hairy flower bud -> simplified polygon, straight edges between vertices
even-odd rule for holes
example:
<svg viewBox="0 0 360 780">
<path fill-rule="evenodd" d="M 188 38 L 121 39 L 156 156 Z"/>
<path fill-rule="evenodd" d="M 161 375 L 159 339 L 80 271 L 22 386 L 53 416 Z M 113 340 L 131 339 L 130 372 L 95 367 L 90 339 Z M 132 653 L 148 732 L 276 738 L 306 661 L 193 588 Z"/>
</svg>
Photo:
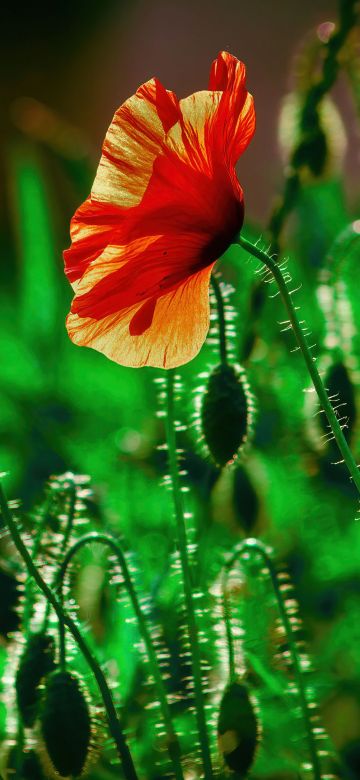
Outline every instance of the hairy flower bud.
<svg viewBox="0 0 360 780">
<path fill-rule="evenodd" d="M 41 731 L 47 753 L 55 770 L 63 777 L 80 775 L 88 758 L 91 738 L 91 718 L 86 698 L 80 686 L 78 677 L 69 672 L 57 670 L 47 678 L 40 717 Z"/>
<path fill-rule="evenodd" d="M 245 777 L 254 760 L 256 750 L 259 738 L 259 732 L 257 718 L 245 684 L 236 681 L 230 684 L 226 689 L 221 700 L 218 721 L 218 742 L 220 751 L 228 768 L 235 772 L 241 777 Z"/>
<path fill-rule="evenodd" d="M 221 364 L 214 369 L 209 377 L 205 394 L 203 398 L 200 412 L 202 429 L 206 444 L 213 459 L 220 466 L 224 466 L 233 461 L 247 440 L 251 427 L 253 412 L 253 402 L 244 370 L 227 364 Z"/>
<path fill-rule="evenodd" d="M 17 702 L 18 708 L 25 726 L 29 727 L 33 726 L 38 713 L 38 709 L 40 696 L 39 687 L 41 680 L 55 668 L 55 649 L 53 637 L 43 632 L 39 632 L 30 636 L 20 660 L 15 682 Z"/>
<path fill-rule="evenodd" d="M 20 618 L 16 611 L 20 593 L 18 584 L 13 574 L 2 568 L 0 570 L 0 591 L 1 595 L 0 606 L 0 635 L 7 639 L 8 634 L 19 629 Z"/>
</svg>

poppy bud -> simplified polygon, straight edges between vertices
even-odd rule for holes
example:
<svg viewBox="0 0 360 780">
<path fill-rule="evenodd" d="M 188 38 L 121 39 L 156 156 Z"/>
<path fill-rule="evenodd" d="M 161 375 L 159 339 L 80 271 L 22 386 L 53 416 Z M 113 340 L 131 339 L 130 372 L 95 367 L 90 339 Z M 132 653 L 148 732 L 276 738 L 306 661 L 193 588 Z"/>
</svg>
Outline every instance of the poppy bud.
<svg viewBox="0 0 360 780">
<path fill-rule="evenodd" d="M 55 668 L 55 649 L 53 637 L 42 632 L 30 636 L 20 660 L 19 666 L 17 671 L 15 683 L 17 703 L 23 722 L 26 727 L 32 727 L 37 716 L 37 712 L 40 698 L 39 685 L 42 679 Z"/>
<path fill-rule="evenodd" d="M 215 368 L 209 376 L 207 388 L 203 398 L 200 412 L 202 429 L 206 444 L 214 461 L 221 467 L 233 461 L 247 440 L 252 421 L 253 411 L 253 402 L 244 369 L 225 364 L 221 364 Z"/>
<path fill-rule="evenodd" d="M 47 678 L 42 704 L 42 709 L 40 717 L 41 730 L 46 750 L 53 766 L 61 777 L 76 776 L 80 775 L 83 769 L 89 753 L 91 736 L 91 720 L 88 705 L 84 694 L 81 689 L 78 678 L 70 672 L 57 670 Z"/>
<path fill-rule="evenodd" d="M 344 125 L 340 114 L 332 100 L 328 97 L 325 98 L 319 110 L 318 116 L 307 118 L 302 118 L 303 96 L 299 93 L 292 93 L 285 97 L 280 114 L 278 132 L 281 152 L 285 163 L 292 157 L 292 163 L 298 167 L 303 167 L 302 177 L 308 178 L 306 170 L 315 177 L 325 174 L 329 175 L 341 169 L 346 151 L 347 141 Z"/>
<path fill-rule="evenodd" d="M 13 575 L 2 569 L 0 571 L 0 591 L 1 595 L 0 604 L 0 635 L 6 637 L 11 632 L 15 631 L 19 628 L 20 618 L 16 611 L 16 608 L 19 601 L 20 591 L 16 580 Z"/>
<path fill-rule="evenodd" d="M 235 772 L 241 777 L 245 777 L 254 760 L 256 750 L 259 738 L 259 732 L 257 720 L 252 703 L 249 696 L 247 688 L 243 683 L 233 682 L 226 688 L 221 701 L 218 722 L 218 742 L 220 751 L 228 768 Z"/>
</svg>

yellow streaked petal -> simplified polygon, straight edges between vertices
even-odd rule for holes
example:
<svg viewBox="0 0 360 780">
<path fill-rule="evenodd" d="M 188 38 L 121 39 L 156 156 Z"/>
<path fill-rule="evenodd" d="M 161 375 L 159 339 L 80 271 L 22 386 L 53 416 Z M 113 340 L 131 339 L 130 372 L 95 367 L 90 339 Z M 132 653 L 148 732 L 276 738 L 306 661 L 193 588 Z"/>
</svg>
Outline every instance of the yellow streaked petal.
<svg viewBox="0 0 360 780">
<path fill-rule="evenodd" d="M 166 145 L 188 164 L 195 168 L 203 173 L 207 170 L 210 177 L 212 165 L 210 139 L 214 121 L 216 120 L 217 109 L 221 98 L 222 92 L 208 91 L 204 90 L 195 93 L 180 101 L 181 120 L 171 128 L 166 137 Z"/>
<path fill-rule="evenodd" d="M 156 82 L 152 79 L 144 85 L 117 110 L 107 132 L 103 146 L 103 152 L 98 168 L 92 190 L 92 198 L 104 203 L 108 202 L 122 208 L 128 208 L 138 204 L 147 188 L 152 172 L 154 160 L 161 151 L 165 133 L 155 102 Z"/>
<path fill-rule="evenodd" d="M 175 290 L 157 300 L 154 315 L 150 326 L 142 335 L 132 336 L 129 330 L 130 321 L 144 302 L 96 321 L 90 317 L 82 318 L 75 314 L 68 314 L 67 327 L 70 338 L 78 345 L 91 347 L 103 353 L 113 361 L 125 366 L 140 367 L 145 365 L 163 368 L 171 368 L 179 366 L 193 359 L 198 353 L 205 340 L 209 327 L 209 285 L 212 266 L 192 276 Z"/>
</svg>

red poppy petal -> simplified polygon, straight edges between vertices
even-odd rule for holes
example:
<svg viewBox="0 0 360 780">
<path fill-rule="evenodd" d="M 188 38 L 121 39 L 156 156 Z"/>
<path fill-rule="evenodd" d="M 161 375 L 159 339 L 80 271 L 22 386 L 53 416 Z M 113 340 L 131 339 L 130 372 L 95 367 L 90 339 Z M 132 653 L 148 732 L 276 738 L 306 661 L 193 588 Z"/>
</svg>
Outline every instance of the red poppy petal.
<svg viewBox="0 0 360 780">
<path fill-rule="evenodd" d="M 103 250 L 107 244 L 119 244 L 124 238 L 122 224 L 126 210 L 140 203 L 151 177 L 155 160 L 163 148 L 165 134 L 178 119 L 179 115 L 178 101 L 174 93 L 167 91 L 156 78 L 140 86 L 135 94 L 121 106 L 115 114 L 104 141 L 103 152 L 94 183 L 91 196 L 76 212 L 71 222 L 70 232 L 73 245 L 64 252 L 65 272 L 74 287 L 89 265 Z"/>
<path fill-rule="evenodd" d="M 119 210 L 108 204 L 104 205 L 93 201 L 88 197 L 85 202 L 78 208 L 71 221 L 70 228 L 70 233 L 72 240 L 72 244 L 70 248 L 64 251 L 65 272 L 74 289 L 77 289 L 78 281 L 83 275 L 90 264 L 102 253 L 105 246 L 110 243 L 115 243 L 119 227 Z"/>
<path fill-rule="evenodd" d="M 255 131 L 255 113 L 252 95 L 247 91 L 245 83 L 246 75 L 246 68 L 244 64 L 224 50 L 213 63 L 210 71 L 209 88 L 215 90 L 222 90 L 223 94 L 219 109 L 219 116 L 222 120 L 224 144 L 229 156 L 230 164 L 234 165 L 249 143 Z"/>
<path fill-rule="evenodd" d="M 222 91 L 238 89 L 241 85 L 245 86 L 246 68 L 243 62 L 242 62 L 232 55 L 223 50 L 213 62 L 211 67 L 209 81 L 209 89 Z"/>
<path fill-rule="evenodd" d="M 155 162 L 154 173 L 142 205 L 145 206 L 152 190 L 158 201 L 165 204 L 167 209 L 167 218 L 182 226 L 182 230 L 201 231 L 210 239 L 224 236 L 224 241 L 219 240 L 223 252 L 237 229 L 241 228 L 243 215 L 242 210 L 242 193 L 229 174 L 229 169 L 224 154 L 224 146 L 219 141 L 223 119 L 218 117 L 222 92 L 200 91 L 180 101 L 181 120 L 173 126 L 166 136 L 167 154 L 161 157 Z M 210 261 L 216 258 L 210 256 Z"/>
<path fill-rule="evenodd" d="M 209 326 L 209 283 L 212 265 L 192 276 L 184 283 L 157 300 L 151 319 L 149 315 L 152 303 L 143 316 L 138 313 L 146 308 L 144 303 L 107 316 L 101 320 L 95 320 L 89 317 L 82 318 L 77 314 L 70 314 L 67 319 L 67 326 L 70 337 L 76 344 L 91 347 L 103 353 L 112 360 L 122 365 L 137 367 L 145 365 L 164 368 L 172 368 L 182 365 L 195 357 L 205 340 Z M 148 317 L 149 323 L 142 322 L 144 327 L 138 328 L 142 316 Z M 131 333 L 130 323 L 135 321 L 135 332 L 139 329 L 140 333 Z"/>
<path fill-rule="evenodd" d="M 135 336 L 142 335 L 151 325 L 153 318 L 155 310 L 156 302 L 156 298 L 150 298 L 144 303 L 132 318 L 129 323 L 129 332 L 131 336 Z"/>
<path fill-rule="evenodd" d="M 77 293 L 72 303 L 71 312 L 80 316 L 99 320 L 116 312 L 136 306 L 150 298 L 158 298 L 178 286 L 198 270 L 207 265 L 206 261 L 199 259 L 201 240 L 198 236 L 190 233 L 182 235 L 177 233 L 170 235 L 142 237 L 119 247 L 108 246 L 103 252 L 87 269 L 77 287 Z"/>
<path fill-rule="evenodd" d="M 120 364 L 135 366 L 147 365 L 171 368 L 191 360 L 201 348 L 209 326 L 209 278 L 214 262 L 228 246 L 235 232 L 241 228 L 243 217 L 243 196 L 234 169 L 235 160 L 248 143 L 254 129 L 252 98 L 245 89 L 245 67 L 229 55 L 220 55 L 211 80 L 222 88 L 196 93 L 180 102 L 155 79 L 143 85 L 116 113 L 106 136 L 101 159 L 91 196 L 76 213 L 71 226 L 72 246 L 65 254 L 66 272 L 76 291 L 67 325 L 70 336 L 75 343 L 93 347 Z"/>
<path fill-rule="evenodd" d="M 166 89 L 158 79 L 154 78 L 140 87 L 136 94 L 142 97 L 154 106 L 161 122 L 165 133 L 178 121 L 180 115 L 178 99 L 174 93 Z"/>
<path fill-rule="evenodd" d="M 72 281 L 77 275 L 76 292 L 71 311 L 83 319 L 101 320 L 115 313 L 137 306 L 151 298 L 156 300 L 185 282 L 188 277 L 211 264 L 225 251 L 235 232 L 241 228 L 243 217 L 242 199 L 234 187 L 223 159 L 213 159 L 212 135 L 221 93 L 199 92 L 180 102 L 181 120 L 168 133 L 166 139 L 166 153 L 160 154 L 154 163 L 153 172 L 146 191 L 139 205 L 127 210 L 114 209 L 108 204 L 86 203 L 82 208 L 80 232 L 75 219 L 73 230 L 75 237 L 82 236 L 65 256 L 72 255 L 73 264 L 67 272 Z M 146 306 L 133 320 L 131 329 L 142 329 L 150 316 L 150 308 Z M 90 260 L 87 264 L 84 255 L 87 245 Z"/>
<path fill-rule="evenodd" d="M 180 121 L 174 126 L 167 135 L 167 146 L 189 165 L 196 170 L 200 170 L 210 178 L 213 174 L 213 165 L 211 139 L 214 126 L 217 121 L 219 104 L 222 96 L 222 92 L 208 91 L 204 90 L 193 94 L 184 99 L 180 100 L 179 105 L 181 113 Z"/>
<path fill-rule="evenodd" d="M 229 104 L 233 113 L 233 119 L 229 124 L 227 131 L 227 142 L 232 161 L 235 163 L 243 153 L 253 137 L 255 130 L 255 113 L 253 97 L 250 93 L 246 92 L 246 96 L 244 102 L 241 95 L 238 95 L 237 98 L 230 98 Z"/>
<path fill-rule="evenodd" d="M 116 111 L 105 138 L 101 158 L 92 190 L 92 199 L 110 203 L 123 208 L 128 208 L 138 204 L 143 196 L 152 173 L 154 160 L 162 151 L 165 133 L 178 118 L 178 105 L 175 94 L 168 92 L 157 80 L 153 79 L 143 85 Z"/>
</svg>

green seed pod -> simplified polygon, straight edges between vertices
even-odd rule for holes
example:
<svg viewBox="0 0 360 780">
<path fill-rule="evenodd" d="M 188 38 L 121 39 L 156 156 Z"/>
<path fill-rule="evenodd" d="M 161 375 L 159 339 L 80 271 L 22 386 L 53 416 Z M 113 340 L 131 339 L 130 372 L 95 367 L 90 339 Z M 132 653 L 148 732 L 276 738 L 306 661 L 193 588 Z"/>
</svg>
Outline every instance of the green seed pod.
<svg viewBox="0 0 360 780">
<path fill-rule="evenodd" d="M 53 766 L 60 776 L 64 777 L 80 775 L 83 769 L 89 753 L 91 736 L 91 719 L 87 701 L 81 689 L 78 678 L 70 672 L 57 670 L 47 677 L 40 717 L 41 731 L 47 753 Z"/>
<path fill-rule="evenodd" d="M 253 762 L 259 738 L 259 733 L 256 715 L 248 693 L 247 687 L 241 682 L 233 682 L 226 688 L 220 704 L 218 724 L 218 742 L 220 751 L 228 768 L 237 773 L 240 777 L 244 778 Z"/>
<path fill-rule="evenodd" d="M 15 680 L 16 694 L 18 708 L 25 726 L 32 727 L 37 716 L 40 697 L 39 685 L 42 679 L 55 668 L 55 645 L 53 637 L 41 632 L 31 635 L 21 657 Z"/>
<path fill-rule="evenodd" d="M 347 143 L 346 130 L 340 114 L 334 103 L 329 97 L 325 97 L 315 117 L 310 112 L 310 117 L 302 117 L 303 105 L 303 95 L 295 91 L 284 98 L 280 113 L 278 131 L 280 150 L 286 165 L 291 157 L 293 164 L 302 169 L 301 176 L 305 181 L 314 176 L 334 174 L 342 169 Z"/>
<path fill-rule="evenodd" d="M 200 413 L 201 417 L 201 424 L 206 444 L 214 461 L 221 467 L 233 461 L 246 441 L 251 427 L 253 412 L 253 403 L 244 369 L 225 364 L 221 364 L 215 368 L 209 376 L 207 388 L 203 399 Z"/>
<path fill-rule="evenodd" d="M 20 590 L 17 582 L 14 576 L 2 568 L 0 570 L 0 591 L 1 595 L 0 604 L 0 635 L 5 638 L 7 638 L 9 633 L 15 631 L 19 628 L 20 620 L 19 614 L 16 612 L 16 608 L 19 602 Z"/>
</svg>

